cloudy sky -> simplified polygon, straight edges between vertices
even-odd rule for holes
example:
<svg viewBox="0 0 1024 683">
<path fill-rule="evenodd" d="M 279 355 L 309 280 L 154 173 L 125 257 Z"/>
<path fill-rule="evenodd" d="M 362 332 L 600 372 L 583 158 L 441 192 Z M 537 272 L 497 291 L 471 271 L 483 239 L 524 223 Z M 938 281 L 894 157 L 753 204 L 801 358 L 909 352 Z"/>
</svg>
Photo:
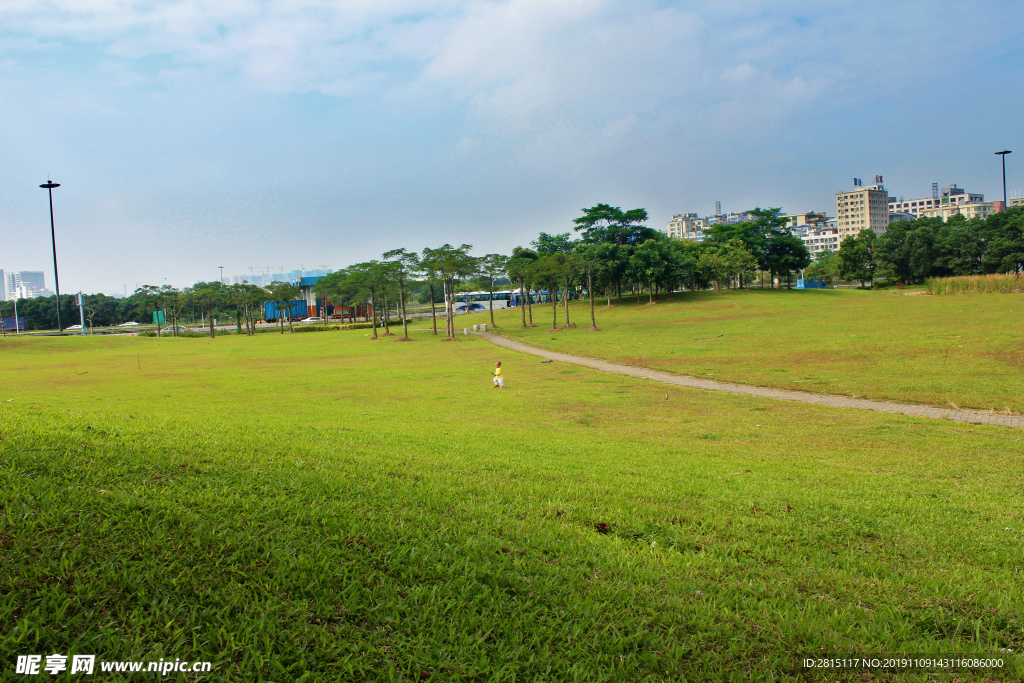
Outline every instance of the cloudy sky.
<svg viewBox="0 0 1024 683">
<path fill-rule="evenodd" d="M 955 183 L 994 199 L 1002 192 L 997 150 L 1008 149 L 1009 191 L 1024 192 L 1024 8 L 1019 0 L 997 1 L 649 0 L 0 0 L 0 269 L 44 269 L 52 282 L 48 208 L 41 182 L 53 178 L 62 291 L 122 291 L 143 283 L 183 285 L 256 268 L 341 267 L 391 250 L 467 242 L 482 254 L 528 243 L 539 231 L 566 232 L 581 208 L 601 202 L 647 209 L 656 228 L 678 212 L 712 213 L 716 199 L 726 211 L 777 205 L 788 211 L 834 210 L 834 192 L 881 173 L 893 195 L 928 196 L 932 182 Z"/>
</svg>

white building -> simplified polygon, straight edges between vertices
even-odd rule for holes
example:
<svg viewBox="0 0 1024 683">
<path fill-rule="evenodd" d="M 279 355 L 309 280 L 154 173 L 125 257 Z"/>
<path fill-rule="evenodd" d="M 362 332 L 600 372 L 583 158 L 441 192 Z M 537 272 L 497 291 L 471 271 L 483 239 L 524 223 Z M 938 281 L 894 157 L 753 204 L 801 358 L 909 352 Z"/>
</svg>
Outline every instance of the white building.
<svg viewBox="0 0 1024 683">
<path fill-rule="evenodd" d="M 921 216 L 923 212 L 933 210 L 945 206 L 954 206 L 971 203 L 971 204 L 984 202 L 984 194 L 970 193 L 954 184 L 949 187 L 943 189 L 940 196 L 938 192 L 933 190 L 933 196 L 924 198 L 912 199 L 889 197 L 888 209 L 891 213 L 908 213 L 916 217 Z"/>
<path fill-rule="evenodd" d="M 812 260 L 816 260 L 823 252 L 827 251 L 838 252 L 840 247 L 839 229 L 834 227 L 823 228 L 811 227 L 805 232 L 800 237 L 810 253 Z"/>
<path fill-rule="evenodd" d="M 927 209 L 919 214 L 921 218 L 928 217 L 939 217 L 946 223 L 953 215 L 962 215 L 969 220 L 973 218 L 986 219 L 990 214 L 999 212 L 1002 202 L 973 202 L 969 203 L 959 203 L 939 206 L 931 209 Z"/>
<path fill-rule="evenodd" d="M 674 215 L 668 223 L 665 232 L 671 238 L 683 239 L 698 242 L 703 241 L 704 237 L 703 231 L 709 224 L 708 219 L 704 218 L 699 218 L 696 213 L 681 214 Z"/>
</svg>

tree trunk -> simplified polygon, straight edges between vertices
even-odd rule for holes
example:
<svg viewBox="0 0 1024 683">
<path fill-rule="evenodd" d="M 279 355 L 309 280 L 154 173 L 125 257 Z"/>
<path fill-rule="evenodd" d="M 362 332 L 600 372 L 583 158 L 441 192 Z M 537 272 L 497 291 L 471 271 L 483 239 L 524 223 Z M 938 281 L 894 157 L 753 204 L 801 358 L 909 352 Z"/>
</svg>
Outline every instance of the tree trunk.
<svg viewBox="0 0 1024 683">
<path fill-rule="evenodd" d="M 494 283 L 493 278 L 490 281 L 489 303 L 490 311 L 490 323 L 492 328 L 496 328 L 497 326 L 494 320 L 493 311 L 493 301 Z"/>
<path fill-rule="evenodd" d="M 210 334 L 211 338 L 215 338 L 215 334 L 214 319 L 212 315 L 212 304 L 208 311 L 210 314 L 209 320 L 210 330 Z"/>
<path fill-rule="evenodd" d="M 519 302 L 521 310 L 522 323 L 522 327 L 525 328 L 527 327 L 526 316 L 526 303 L 524 300 L 525 289 L 524 284 L 524 279 L 521 275 L 520 280 L 520 300 Z"/>
<path fill-rule="evenodd" d="M 531 286 L 527 286 L 526 291 L 526 304 L 528 313 L 529 321 L 529 327 L 534 327 L 532 316 L 532 303 Z"/>
<path fill-rule="evenodd" d="M 570 327 L 569 294 L 569 280 L 567 272 L 565 278 L 565 289 L 563 295 L 563 302 L 565 309 L 565 317 L 566 327 Z"/>
<path fill-rule="evenodd" d="M 557 330 L 557 307 L 558 301 L 556 283 L 552 277 L 549 281 L 549 285 L 551 294 L 551 299 L 553 310 L 553 321 L 552 330 Z"/>
<path fill-rule="evenodd" d="M 592 328 L 590 329 L 596 330 L 596 323 L 594 301 L 593 285 L 592 272 L 593 268 L 592 267 L 588 269 L 588 290 Z"/>
<path fill-rule="evenodd" d="M 376 310 L 374 304 L 374 293 L 371 288 L 370 294 L 369 307 L 367 311 L 368 314 L 371 319 L 372 329 L 372 339 L 378 339 L 377 329 Z"/>
<path fill-rule="evenodd" d="M 437 329 L 437 320 L 435 302 L 435 291 L 434 284 L 431 282 L 429 285 L 430 290 L 431 308 L 433 329 L 433 333 L 435 336 L 438 334 Z"/>
<path fill-rule="evenodd" d="M 653 303 L 653 287 L 654 287 L 653 283 L 649 283 L 648 292 L 649 290 L 649 303 Z"/>
<path fill-rule="evenodd" d="M 402 318 L 403 332 L 403 338 L 408 338 L 408 326 L 404 298 L 404 283 L 401 279 L 399 282 L 400 288 L 399 294 L 400 298 L 400 314 Z"/>
</svg>

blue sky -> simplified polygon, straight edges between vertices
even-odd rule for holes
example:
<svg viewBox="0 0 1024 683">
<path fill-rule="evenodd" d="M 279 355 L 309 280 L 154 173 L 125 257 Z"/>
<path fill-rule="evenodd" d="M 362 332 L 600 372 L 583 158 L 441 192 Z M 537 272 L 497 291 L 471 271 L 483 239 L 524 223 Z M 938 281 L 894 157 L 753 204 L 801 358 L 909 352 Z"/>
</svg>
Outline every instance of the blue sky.
<svg viewBox="0 0 1024 683">
<path fill-rule="evenodd" d="M 266 2 L 187 0 L 2 0 L 0 9 L 0 269 L 52 269 L 45 192 L 37 187 L 49 175 L 63 186 L 54 193 L 63 291 L 118 291 L 145 283 L 185 284 L 263 266 L 341 267 L 395 249 L 470 242 L 480 254 L 527 244 L 539 231 L 566 232 L 581 208 L 601 202 L 647 209 L 656 228 L 678 212 L 711 213 L 718 199 L 726 211 L 762 206 L 834 212 L 834 193 L 881 173 L 893 195 L 929 195 L 931 182 L 958 184 L 994 200 L 1002 194 L 997 149 L 1008 149 L 1008 190 L 1024 192 L 1024 6 L 1019 2 L 935 2 L 506 0 L 497 2 L 454 0 L 277 0 Z"/>
</svg>

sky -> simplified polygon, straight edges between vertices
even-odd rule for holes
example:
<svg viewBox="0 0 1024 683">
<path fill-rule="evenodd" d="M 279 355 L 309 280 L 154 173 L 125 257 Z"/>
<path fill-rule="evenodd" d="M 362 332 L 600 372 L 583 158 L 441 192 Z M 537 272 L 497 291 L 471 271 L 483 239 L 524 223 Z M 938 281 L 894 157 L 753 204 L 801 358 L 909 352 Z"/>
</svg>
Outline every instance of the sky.
<svg viewBox="0 0 1024 683">
<path fill-rule="evenodd" d="M 187 284 L 253 272 L 344 267 L 390 250 L 467 243 L 480 255 L 527 245 L 540 232 L 567 232 L 582 209 L 600 203 L 649 210 L 651 226 L 661 229 L 675 213 L 747 210 L 756 206 L 835 213 L 835 193 L 881 173 L 891 195 L 930 197 L 932 181 L 1002 198 L 998 150 L 1007 149 L 1008 191 L 1024 193 L 1024 5 L 1018 0 L 991 1 L 668 0 L 0 0 L 0 269 L 45 271 L 51 288 L 53 271 L 46 192 L 37 186 L 52 178 L 61 292 L 131 292 L 138 284 Z"/>
</svg>

